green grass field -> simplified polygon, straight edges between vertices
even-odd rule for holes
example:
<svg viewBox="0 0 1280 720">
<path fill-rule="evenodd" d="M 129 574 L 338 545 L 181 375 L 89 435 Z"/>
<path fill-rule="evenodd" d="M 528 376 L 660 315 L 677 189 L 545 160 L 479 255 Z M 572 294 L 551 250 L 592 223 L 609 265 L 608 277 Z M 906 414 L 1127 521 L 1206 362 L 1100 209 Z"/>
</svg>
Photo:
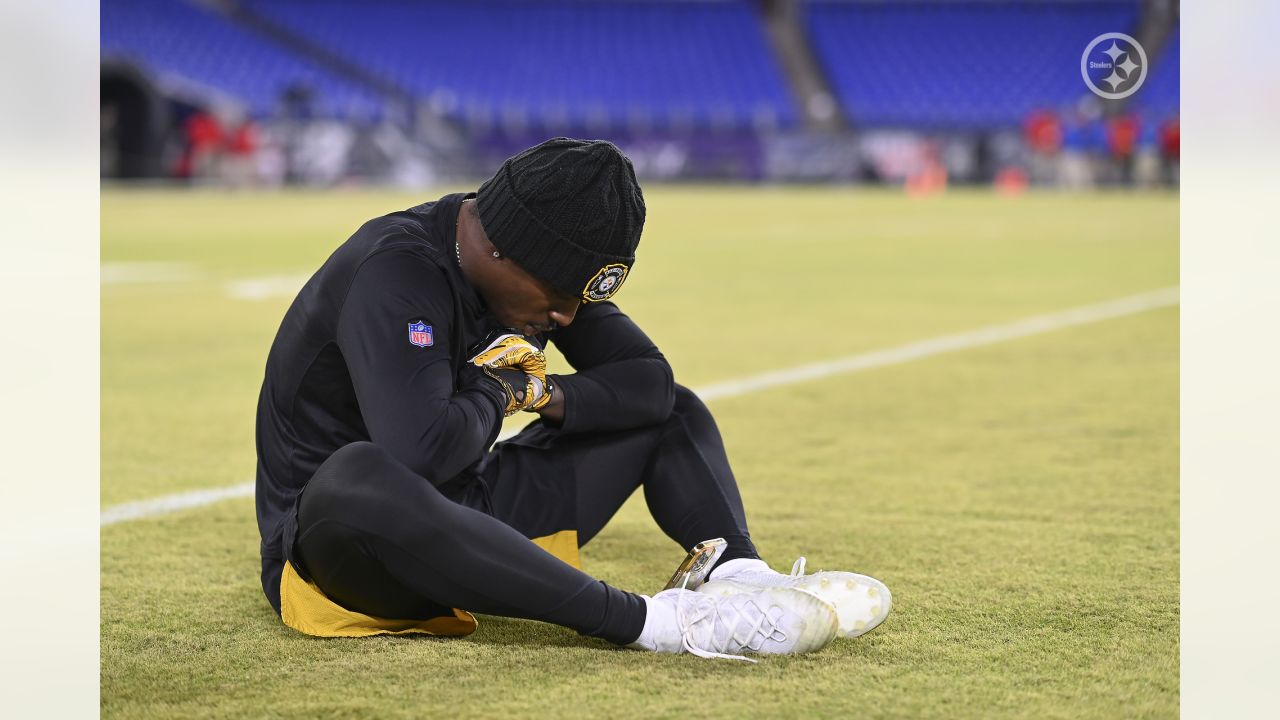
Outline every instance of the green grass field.
<svg viewBox="0 0 1280 720">
<path fill-rule="evenodd" d="M 860 570 L 883 579 L 894 592 L 894 612 L 877 631 L 808 656 L 767 658 L 757 665 L 623 651 L 555 626 L 485 617 L 469 639 L 318 640 L 283 627 L 258 590 L 258 535 L 248 497 L 102 528 L 101 699 L 107 717 L 1028 717 L 1172 717 L 1178 714 L 1178 314 L 1172 307 L 887 367 L 712 401 L 762 553 L 779 570 L 804 553 L 812 568 Z M 668 355 L 682 384 L 698 386 L 1172 286 L 1178 279 L 1178 203 L 1174 195 L 1029 195 L 1017 198 L 958 192 L 925 200 L 864 190 L 651 188 L 646 192 L 650 215 L 636 268 L 618 300 Z M 249 481 L 254 471 L 253 417 L 265 356 L 296 276 L 308 274 L 366 218 L 421 202 L 424 197 L 381 193 L 227 194 L 105 191 L 102 198 L 102 506 Z M 637 496 L 584 552 L 585 570 L 626 589 L 653 593 L 683 553 L 657 530 Z M 278 277 L 255 300 L 236 296 L 229 283 Z"/>
</svg>

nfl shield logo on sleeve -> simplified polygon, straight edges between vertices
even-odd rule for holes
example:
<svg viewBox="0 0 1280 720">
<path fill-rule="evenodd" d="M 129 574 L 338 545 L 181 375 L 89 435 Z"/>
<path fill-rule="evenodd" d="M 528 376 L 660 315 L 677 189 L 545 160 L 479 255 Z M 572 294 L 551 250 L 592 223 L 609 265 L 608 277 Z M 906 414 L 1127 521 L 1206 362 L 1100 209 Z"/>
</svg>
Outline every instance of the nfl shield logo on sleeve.
<svg viewBox="0 0 1280 720">
<path fill-rule="evenodd" d="M 408 324 L 409 334 L 409 340 L 412 345 L 420 347 L 425 347 L 433 345 L 433 331 L 432 327 L 419 321 Z"/>
</svg>

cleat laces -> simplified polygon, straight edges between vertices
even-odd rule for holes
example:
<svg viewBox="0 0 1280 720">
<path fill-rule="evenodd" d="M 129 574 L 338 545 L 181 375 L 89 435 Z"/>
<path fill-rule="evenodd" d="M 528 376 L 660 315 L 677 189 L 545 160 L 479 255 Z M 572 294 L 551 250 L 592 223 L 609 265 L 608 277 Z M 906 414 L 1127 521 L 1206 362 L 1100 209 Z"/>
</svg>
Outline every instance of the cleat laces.
<svg viewBox="0 0 1280 720">
<path fill-rule="evenodd" d="M 746 608 L 733 607 L 709 597 L 699 600 L 697 606 L 688 609 L 692 614 L 688 615 L 683 604 L 685 594 L 681 593 L 676 602 L 676 613 L 684 649 L 693 655 L 707 659 L 717 658 L 757 663 L 758 661 L 742 655 L 726 653 L 729 648 L 743 648 L 758 652 L 762 649 L 765 641 L 786 642 L 787 636 L 778 625 L 785 611 L 775 606 L 764 608 L 754 598 L 743 603 L 756 611 L 754 620 L 745 612 Z M 694 626 L 704 622 L 711 624 L 706 643 L 710 649 L 698 648 L 692 641 Z M 721 640 L 717 641 L 715 630 L 717 626 L 729 629 L 729 633 Z"/>
</svg>

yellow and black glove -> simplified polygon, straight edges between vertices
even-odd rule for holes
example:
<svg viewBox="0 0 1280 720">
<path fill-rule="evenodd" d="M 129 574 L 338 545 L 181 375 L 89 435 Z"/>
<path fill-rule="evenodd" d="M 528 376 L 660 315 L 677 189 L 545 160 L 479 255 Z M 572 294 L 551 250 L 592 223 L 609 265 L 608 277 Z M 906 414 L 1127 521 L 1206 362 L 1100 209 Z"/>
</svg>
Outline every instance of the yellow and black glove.
<svg viewBox="0 0 1280 720">
<path fill-rule="evenodd" d="M 471 359 L 472 364 L 493 369 L 508 368 L 516 368 L 545 380 L 546 358 L 541 348 L 522 335 L 510 333 L 498 335 L 488 342 L 486 347 L 475 354 Z"/>
<path fill-rule="evenodd" d="M 530 374 L 526 394 L 526 400 L 522 407 L 525 412 L 537 412 L 550 403 L 553 395 L 554 386 L 549 378 L 540 379 Z"/>
<path fill-rule="evenodd" d="M 546 357 L 542 350 L 522 335 L 508 333 L 497 336 L 471 358 L 471 362 L 479 367 L 489 376 L 499 382 L 507 398 L 504 414 L 509 416 L 520 410 L 536 411 L 547 405 L 551 399 L 552 388 L 546 378 Z"/>
<path fill-rule="evenodd" d="M 480 366 L 484 373 L 498 382 L 506 397 L 504 415 L 509 416 L 520 410 L 536 412 L 550 403 L 553 390 L 551 383 L 538 380 L 536 376 L 513 368 L 501 368 L 495 369 L 484 366 Z"/>
</svg>

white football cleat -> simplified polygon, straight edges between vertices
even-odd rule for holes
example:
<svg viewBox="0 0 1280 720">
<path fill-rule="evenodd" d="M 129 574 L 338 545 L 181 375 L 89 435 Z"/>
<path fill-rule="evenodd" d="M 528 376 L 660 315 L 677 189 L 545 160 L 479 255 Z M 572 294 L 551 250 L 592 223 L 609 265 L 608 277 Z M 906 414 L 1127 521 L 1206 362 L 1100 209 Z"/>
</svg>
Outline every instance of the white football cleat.
<svg viewBox="0 0 1280 720">
<path fill-rule="evenodd" d="M 808 575 L 804 574 L 806 560 L 803 556 L 794 563 L 791 575 L 785 575 L 769 569 L 761 562 L 750 569 L 740 571 L 719 579 L 712 572 L 712 579 L 698 588 L 698 592 L 720 596 L 758 592 L 763 588 L 794 588 L 816 595 L 836 608 L 839 621 L 838 636 L 844 638 L 858 637 L 880 625 L 888 616 L 892 603 L 891 593 L 884 583 L 869 576 L 849 572 L 833 571 L 821 571 Z"/>
<path fill-rule="evenodd" d="M 721 658 L 757 662 L 737 653 L 794 654 L 813 652 L 822 649 L 836 637 L 838 621 L 835 609 L 816 595 L 788 588 L 770 588 L 738 593 L 721 597 L 678 588 L 660 592 L 648 600 L 648 614 L 644 633 L 628 647 L 668 653 L 688 652 L 703 658 Z"/>
</svg>

